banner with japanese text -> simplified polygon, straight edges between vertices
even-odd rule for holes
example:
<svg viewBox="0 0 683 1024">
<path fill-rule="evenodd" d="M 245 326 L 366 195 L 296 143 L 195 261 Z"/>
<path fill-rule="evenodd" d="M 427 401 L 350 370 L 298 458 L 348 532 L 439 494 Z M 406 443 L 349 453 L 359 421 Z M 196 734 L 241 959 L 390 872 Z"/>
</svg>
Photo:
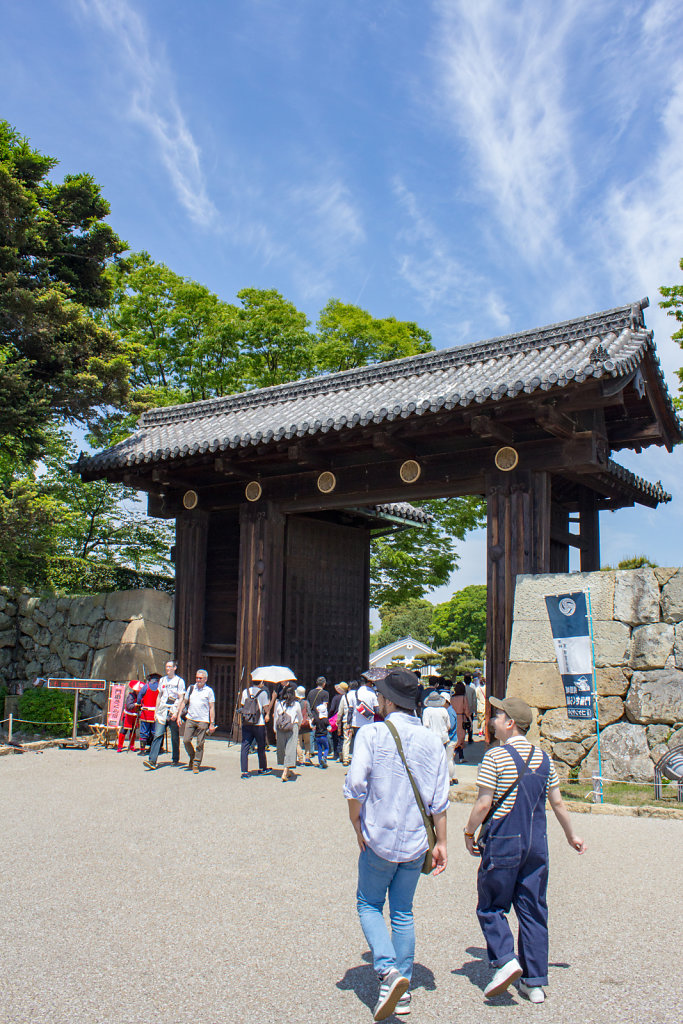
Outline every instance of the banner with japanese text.
<svg viewBox="0 0 683 1024">
<path fill-rule="evenodd" d="M 545 597 L 558 665 L 565 692 L 568 718 L 573 719 L 595 719 L 593 685 L 593 659 L 591 633 L 588 615 L 588 608 L 585 591 Z"/>
</svg>

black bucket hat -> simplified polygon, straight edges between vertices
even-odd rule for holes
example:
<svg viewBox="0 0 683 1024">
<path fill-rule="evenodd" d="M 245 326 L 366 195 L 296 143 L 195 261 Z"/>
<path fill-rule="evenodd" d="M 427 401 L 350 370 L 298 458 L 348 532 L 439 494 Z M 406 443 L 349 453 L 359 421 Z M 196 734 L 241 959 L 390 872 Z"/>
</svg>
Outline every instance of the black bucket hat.
<svg viewBox="0 0 683 1024">
<path fill-rule="evenodd" d="M 397 668 L 390 671 L 384 678 L 376 680 L 374 685 L 378 692 L 401 708 L 408 710 L 413 710 L 417 707 L 418 687 L 418 681 L 416 675 L 402 668 Z"/>
</svg>

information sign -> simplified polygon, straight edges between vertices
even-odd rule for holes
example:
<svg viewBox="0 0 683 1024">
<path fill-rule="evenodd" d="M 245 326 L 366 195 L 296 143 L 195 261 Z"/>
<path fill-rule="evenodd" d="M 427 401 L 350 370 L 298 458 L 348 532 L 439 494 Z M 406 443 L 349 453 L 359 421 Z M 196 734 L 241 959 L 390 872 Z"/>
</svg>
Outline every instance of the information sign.
<svg viewBox="0 0 683 1024">
<path fill-rule="evenodd" d="M 119 726 L 124 706 L 124 701 L 126 684 L 115 683 L 111 685 L 109 695 L 106 720 L 106 724 L 108 728 L 116 728 Z"/>
</svg>

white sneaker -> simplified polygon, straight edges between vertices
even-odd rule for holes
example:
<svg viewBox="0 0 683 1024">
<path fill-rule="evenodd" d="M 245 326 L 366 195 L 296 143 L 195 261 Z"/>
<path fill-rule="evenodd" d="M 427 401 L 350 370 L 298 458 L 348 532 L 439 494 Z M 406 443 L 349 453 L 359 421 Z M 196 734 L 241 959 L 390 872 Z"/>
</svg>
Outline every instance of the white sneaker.
<svg viewBox="0 0 683 1024">
<path fill-rule="evenodd" d="M 533 1003 L 543 1003 L 545 1000 L 545 993 L 543 988 L 539 986 L 529 986 L 524 980 L 520 979 L 517 986 L 520 995 L 526 998 Z"/>
<path fill-rule="evenodd" d="M 516 958 L 513 959 L 501 967 L 497 969 L 491 981 L 484 991 L 484 996 L 488 998 L 499 995 L 503 992 L 514 982 L 521 978 L 522 973 L 522 969 Z"/>
<path fill-rule="evenodd" d="M 399 999 L 394 1010 L 395 1015 L 408 1015 L 411 1011 L 411 995 L 410 991 L 406 991 L 404 995 Z"/>
<path fill-rule="evenodd" d="M 398 1001 L 409 988 L 409 980 L 401 975 L 396 969 L 391 969 L 381 980 L 379 997 L 374 1009 L 374 1021 L 384 1020 L 393 1013 Z"/>
</svg>

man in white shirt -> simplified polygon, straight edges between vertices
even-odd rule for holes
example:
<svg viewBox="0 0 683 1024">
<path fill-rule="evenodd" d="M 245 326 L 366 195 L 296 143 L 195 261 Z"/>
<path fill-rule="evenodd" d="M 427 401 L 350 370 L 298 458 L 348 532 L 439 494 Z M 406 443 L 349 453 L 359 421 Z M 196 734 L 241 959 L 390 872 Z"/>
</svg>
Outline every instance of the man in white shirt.
<svg viewBox="0 0 683 1024">
<path fill-rule="evenodd" d="M 180 763 L 178 715 L 180 702 L 185 692 L 185 681 L 177 675 L 177 663 L 173 661 L 168 661 L 165 666 L 165 675 L 160 680 L 155 711 L 155 719 L 154 734 L 149 753 L 149 757 L 143 763 L 149 769 L 153 770 L 158 767 L 157 762 L 166 728 L 170 728 L 172 752 L 172 764 L 177 767 Z"/>
<path fill-rule="evenodd" d="M 189 757 L 189 767 L 195 774 L 199 772 L 203 756 L 204 744 L 207 733 L 212 734 L 215 730 L 215 698 L 214 691 L 207 686 L 208 674 L 203 668 L 196 671 L 195 682 L 184 695 L 180 704 L 180 716 L 187 709 L 183 739 L 185 748 Z M 196 746 L 192 746 L 194 739 Z"/>
<path fill-rule="evenodd" d="M 373 965 L 380 981 L 380 994 L 374 1009 L 374 1020 L 382 1020 L 394 1013 L 404 1014 L 410 1012 L 410 983 L 414 960 L 415 938 L 412 907 L 414 894 L 430 843 L 409 777 L 394 738 L 384 721 L 363 727 L 356 735 L 354 755 L 343 788 L 360 850 L 358 866 L 357 906 L 362 929 L 373 954 Z M 427 813 L 433 817 L 436 833 L 431 865 L 438 875 L 447 865 L 446 826 L 449 786 L 445 751 L 441 742 L 414 717 L 418 687 L 416 675 L 398 668 L 376 683 L 378 712 L 397 729 L 407 763 Z M 390 936 L 382 913 L 388 891 L 392 931 Z"/>
<path fill-rule="evenodd" d="M 422 719 L 423 725 L 432 731 L 444 746 L 448 745 L 449 739 L 450 720 L 446 707 L 446 700 L 441 692 L 434 690 L 427 695 L 424 701 Z"/>
<path fill-rule="evenodd" d="M 365 680 L 358 688 L 353 717 L 353 728 L 356 730 L 366 725 L 374 722 L 374 715 L 378 708 L 378 700 L 374 682 L 373 684 Z"/>
</svg>

